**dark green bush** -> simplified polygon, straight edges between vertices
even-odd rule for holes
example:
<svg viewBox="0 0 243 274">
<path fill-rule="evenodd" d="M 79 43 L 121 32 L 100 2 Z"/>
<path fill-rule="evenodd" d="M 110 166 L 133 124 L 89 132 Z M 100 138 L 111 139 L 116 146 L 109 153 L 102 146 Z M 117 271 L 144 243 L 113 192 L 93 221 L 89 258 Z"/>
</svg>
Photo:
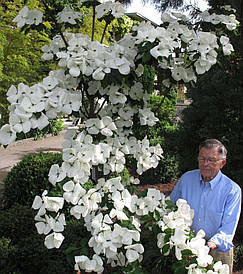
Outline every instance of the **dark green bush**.
<svg viewBox="0 0 243 274">
<path fill-rule="evenodd" d="M 242 271 L 243 267 L 243 244 L 237 243 L 239 244 L 235 245 L 234 250 L 234 271 Z"/>
<path fill-rule="evenodd" d="M 61 165 L 62 161 L 62 155 L 59 153 L 45 153 L 41 152 L 39 153 L 26 155 L 17 165 L 13 167 L 4 180 L 3 200 L 3 204 L 6 208 L 10 207 L 15 203 L 17 203 L 31 207 L 33 200 L 36 195 L 40 195 L 45 189 L 50 190 L 54 187 L 48 180 L 48 175 L 50 167 L 54 164 L 58 164 Z"/>
<path fill-rule="evenodd" d="M 73 270 L 73 266 L 68 263 L 65 251 L 66 248 L 79 242 L 85 237 L 85 227 L 77 220 L 74 221 L 66 226 L 66 230 L 64 233 L 65 239 L 62 246 L 58 249 L 47 249 L 44 245 L 44 236 L 38 234 L 35 225 L 34 217 L 36 212 L 25 206 L 16 204 L 9 209 L 0 211 L 0 273 L 11 273 L 28 274 L 35 273 L 39 274 L 48 273 L 75 273 Z M 8 256 L 6 261 L 6 255 Z"/>
</svg>

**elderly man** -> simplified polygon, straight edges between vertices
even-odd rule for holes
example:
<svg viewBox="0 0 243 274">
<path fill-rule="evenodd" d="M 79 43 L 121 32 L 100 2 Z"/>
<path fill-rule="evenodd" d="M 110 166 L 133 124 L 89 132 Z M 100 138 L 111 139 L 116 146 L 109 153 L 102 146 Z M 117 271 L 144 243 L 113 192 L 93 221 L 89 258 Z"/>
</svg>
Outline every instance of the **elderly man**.
<svg viewBox="0 0 243 274">
<path fill-rule="evenodd" d="M 241 201 L 241 190 L 239 186 L 220 171 L 226 163 L 227 150 L 221 142 L 215 139 L 209 139 L 200 144 L 199 149 L 198 161 L 199 169 L 189 171 L 183 174 L 170 195 L 171 200 L 175 202 L 180 198 L 185 199 L 194 211 L 194 216 L 192 228 L 196 233 L 201 229 L 205 230 L 207 243 L 210 249 L 210 254 L 213 256 L 214 260 L 220 260 L 224 263 L 228 264 L 230 269 L 230 273 L 232 273 L 233 267 L 233 244 L 232 242 L 240 215 Z"/>
</svg>

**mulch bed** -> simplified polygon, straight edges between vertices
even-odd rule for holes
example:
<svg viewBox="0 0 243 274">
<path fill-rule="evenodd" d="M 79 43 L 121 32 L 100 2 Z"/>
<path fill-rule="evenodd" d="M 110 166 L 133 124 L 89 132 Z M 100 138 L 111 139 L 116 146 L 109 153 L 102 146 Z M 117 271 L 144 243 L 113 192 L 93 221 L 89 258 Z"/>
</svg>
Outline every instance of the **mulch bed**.
<svg viewBox="0 0 243 274">
<path fill-rule="evenodd" d="M 139 185 L 138 187 L 141 191 L 149 188 L 154 188 L 158 190 L 159 190 L 166 195 L 166 196 L 170 194 L 176 184 L 176 182 L 170 182 L 172 183 L 162 184 L 151 185 L 149 184 L 143 185 Z"/>
</svg>

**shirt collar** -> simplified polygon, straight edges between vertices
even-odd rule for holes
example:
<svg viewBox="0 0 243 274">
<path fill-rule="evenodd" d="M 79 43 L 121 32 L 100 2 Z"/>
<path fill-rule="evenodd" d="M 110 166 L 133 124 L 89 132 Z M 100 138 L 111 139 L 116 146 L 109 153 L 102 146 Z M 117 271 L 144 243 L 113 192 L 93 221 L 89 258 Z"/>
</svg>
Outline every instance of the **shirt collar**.
<svg viewBox="0 0 243 274">
<path fill-rule="evenodd" d="M 210 189 L 214 189 L 216 185 L 217 185 L 221 178 L 222 174 L 222 173 L 220 170 L 215 177 L 216 178 L 214 178 L 210 181 L 208 182 L 210 187 L 212 188 Z M 200 173 L 200 182 L 204 183 L 202 177 Z"/>
</svg>

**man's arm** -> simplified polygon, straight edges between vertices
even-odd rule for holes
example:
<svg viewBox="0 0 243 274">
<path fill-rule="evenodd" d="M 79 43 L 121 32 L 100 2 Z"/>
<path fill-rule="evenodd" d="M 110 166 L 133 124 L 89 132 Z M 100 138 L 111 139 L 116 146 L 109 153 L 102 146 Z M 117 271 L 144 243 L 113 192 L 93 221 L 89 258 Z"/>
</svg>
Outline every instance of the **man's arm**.
<svg viewBox="0 0 243 274">
<path fill-rule="evenodd" d="M 176 203 L 176 202 L 180 197 L 181 199 L 181 190 L 182 178 L 180 178 L 176 184 L 173 190 L 170 195 L 170 200 L 175 203 Z"/>
<path fill-rule="evenodd" d="M 233 246 L 232 242 L 238 222 L 240 214 L 241 206 L 241 192 L 240 188 L 236 187 L 229 195 L 226 201 L 224 212 L 221 224 L 216 234 L 210 239 L 209 238 L 209 242 L 213 242 L 221 251 L 226 252 Z"/>
</svg>

